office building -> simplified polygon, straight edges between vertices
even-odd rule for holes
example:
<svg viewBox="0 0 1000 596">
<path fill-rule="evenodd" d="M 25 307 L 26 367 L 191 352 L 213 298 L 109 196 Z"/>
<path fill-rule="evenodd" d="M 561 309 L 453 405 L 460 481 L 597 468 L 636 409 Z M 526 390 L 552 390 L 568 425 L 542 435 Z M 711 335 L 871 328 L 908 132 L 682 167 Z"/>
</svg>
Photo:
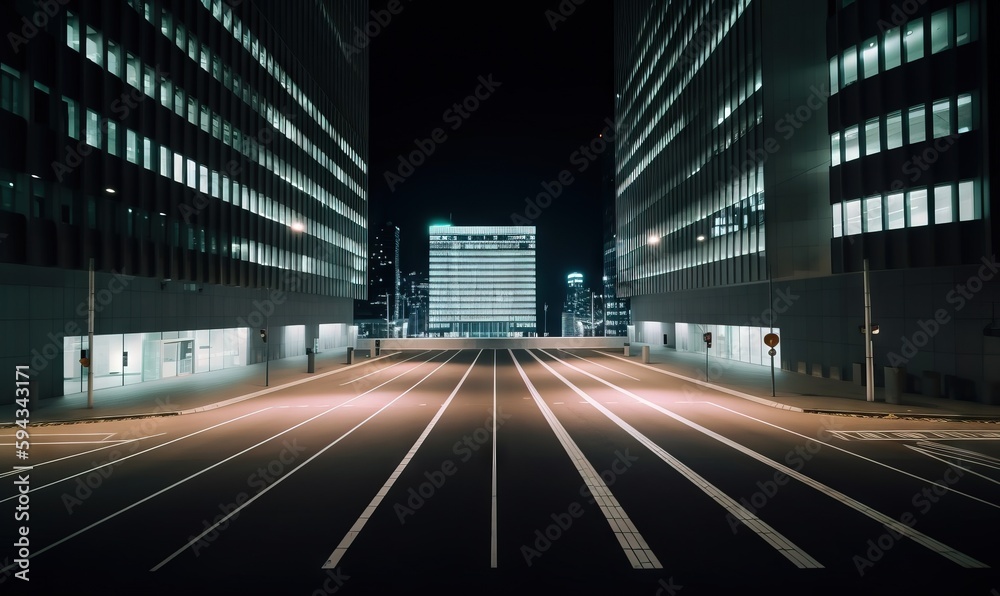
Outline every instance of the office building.
<svg viewBox="0 0 1000 596">
<path fill-rule="evenodd" d="M 537 331 L 536 298 L 536 235 L 534 226 L 431 226 L 429 232 L 429 310 L 428 331 L 433 336 L 456 337 L 522 337 L 535 335 Z"/>
<path fill-rule="evenodd" d="M 25 24 L 0 49 L 0 123 L 6 135 L 0 151 L 0 277 L 5 345 L 0 361 L 8 365 L 30 363 L 40 398 L 85 390 L 87 370 L 79 364 L 81 350 L 89 350 L 96 388 L 124 385 L 197 373 L 305 353 L 307 347 L 329 348 L 348 344 L 354 299 L 366 298 L 367 244 L 368 51 L 347 46 L 350 32 L 368 20 L 367 2 L 313 3 L 141 0 L 71 1 L 54 3 L 4 3 L 0 10 L 4 24 Z M 95 342 L 87 346 L 88 268 L 92 259 L 96 273 Z M 268 343 L 262 342 L 257 330 L 268 327 Z"/>
<path fill-rule="evenodd" d="M 421 272 L 411 272 L 402 278 L 401 289 L 401 303 L 403 307 L 403 318 L 406 329 L 405 337 L 427 337 L 429 309 L 429 283 L 428 274 Z"/>
<path fill-rule="evenodd" d="M 566 297 L 562 309 L 561 323 L 563 337 L 581 337 L 590 334 L 591 313 L 590 306 L 590 291 L 583 286 L 583 273 L 574 272 L 567 275 L 567 282 Z"/>
<path fill-rule="evenodd" d="M 369 262 L 369 297 L 370 311 L 395 322 L 402 317 L 401 311 L 400 290 L 401 279 L 400 270 L 400 230 L 390 220 L 375 232 Z"/>
<path fill-rule="evenodd" d="M 992 275 L 995 227 L 988 177 L 997 155 L 988 128 L 991 74 L 987 33 L 998 18 L 982 0 L 797 2 L 792 0 L 671 3 L 657 1 L 616 4 L 616 119 L 621 123 L 616 145 L 616 205 L 619 290 L 631 300 L 636 339 L 704 353 L 702 332 L 714 332 L 712 355 L 761 364 L 769 363 L 761 337 L 772 329 L 782 337 L 776 362 L 787 370 L 858 381 L 856 364 L 865 360 L 863 265 L 869 263 L 873 322 L 881 328 L 873 343 L 878 384 L 885 366 L 905 369 L 907 390 L 980 400 L 998 399 L 1000 346 L 991 307 L 1000 295 L 985 279 Z"/>
</svg>

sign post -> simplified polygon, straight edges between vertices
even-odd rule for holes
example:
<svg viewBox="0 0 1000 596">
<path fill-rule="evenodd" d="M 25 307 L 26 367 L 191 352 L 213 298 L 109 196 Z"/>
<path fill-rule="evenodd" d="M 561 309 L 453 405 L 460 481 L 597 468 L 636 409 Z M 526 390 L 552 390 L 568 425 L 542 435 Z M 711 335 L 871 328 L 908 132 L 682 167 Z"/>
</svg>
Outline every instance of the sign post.
<svg viewBox="0 0 1000 596">
<path fill-rule="evenodd" d="M 771 359 L 770 365 L 771 375 L 772 397 L 775 397 L 775 383 L 774 362 L 774 358 L 776 354 L 775 346 L 779 344 L 779 336 L 774 333 L 767 333 L 763 339 L 764 343 L 770 348 L 768 354 Z"/>
<path fill-rule="evenodd" d="M 711 348 L 712 336 L 712 332 L 707 332 L 703 334 L 703 340 L 706 345 L 706 383 L 709 379 L 709 354 L 708 349 Z"/>
</svg>

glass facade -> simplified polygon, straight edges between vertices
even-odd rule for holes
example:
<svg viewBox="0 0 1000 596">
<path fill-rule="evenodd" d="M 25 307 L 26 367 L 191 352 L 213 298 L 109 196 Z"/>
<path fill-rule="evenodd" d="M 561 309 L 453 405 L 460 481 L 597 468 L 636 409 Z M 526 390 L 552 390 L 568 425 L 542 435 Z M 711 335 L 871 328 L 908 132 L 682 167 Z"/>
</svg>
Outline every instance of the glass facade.
<svg viewBox="0 0 1000 596">
<path fill-rule="evenodd" d="M 623 3 L 616 13 L 616 38 L 624 43 L 616 51 L 616 116 L 619 128 L 616 140 L 617 277 L 622 297 L 751 281 L 763 279 L 761 266 L 744 267 L 745 258 L 764 251 L 764 169 L 768 154 L 762 129 L 763 113 L 762 67 L 757 2 L 742 0 L 673 3 L 657 0 L 646 3 Z"/>
<path fill-rule="evenodd" d="M 432 336 L 457 337 L 519 337 L 535 335 L 537 330 L 536 301 L 536 234 L 534 226 L 431 226 L 430 231 L 428 332 Z"/>
<path fill-rule="evenodd" d="M 138 309 L 122 296 L 97 317 L 93 361 L 98 388 L 161 378 L 174 362 L 179 375 L 237 365 L 221 335 L 250 332 L 238 320 L 254 312 L 253 302 L 264 290 L 281 292 L 281 357 L 299 354 L 317 338 L 343 345 L 344 330 L 328 328 L 350 324 L 352 300 L 368 297 L 368 49 L 347 53 L 341 40 L 369 20 L 368 2 L 326 3 L 124 0 L 117 2 L 70 2 L 48 17 L 29 44 L 0 50 L 0 120 L 7 144 L 20 150 L 0 155 L 0 228 L 19 231 L 0 243 L 0 266 L 40 271 L 31 295 L 70 286 L 92 261 L 98 275 L 121 273 L 136 278 L 135 300 L 154 300 L 156 307 Z M 62 366 L 37 371 L 43 397 L 79 391 L 81 338 L 69 337 Z M 27 354 L 45 329 L 60 330 L 66 321 L 49 314 L 33 320 L 11 343 Z M 9 2 L 1 9 L 8 22 L 33 21 L 38 6 Z M 193 349 L 164 347 L 171 334 L 189 335 Z M 241 350 L 242 363 L 261 362 L 259 345 Z M 146 358 L 159 362 L 155 375 Z M 185 353 L 168 360 L 171 350 Z"/>
</svg>

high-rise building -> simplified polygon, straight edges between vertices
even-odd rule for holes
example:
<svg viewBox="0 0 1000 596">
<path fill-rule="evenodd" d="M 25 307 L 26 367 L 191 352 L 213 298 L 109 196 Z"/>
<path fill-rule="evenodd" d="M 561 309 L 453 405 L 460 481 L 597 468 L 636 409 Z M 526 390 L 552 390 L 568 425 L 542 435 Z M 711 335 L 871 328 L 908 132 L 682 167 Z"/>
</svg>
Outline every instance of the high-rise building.
<svg viewBox="0 0 1000 596">
<path fill-rule="evenodd" d="M 451 337 L 513 337 L 532 336 L 537 333 L 536 294 L 536 235 L 534 226 L 430 226 L 429 281 L 429 313 L 428 330 L 431 335 Z"/>
<path fill-rule="evenodd" d="M 400 288 L 401 279 L 400 270 L 400 229 L 390 221 L 376 231 L 369 263 L 369 302 L 372 312 L 380 313 L 394 322 L 402 317 L 401 313 Z"/>
<path fill-rule="evenodd" d="M 8 365 L 30 363 L 40 398 L 86 389 L 80 351 L 88 350 L 96 389 L 220 369 L 305 353 L 306 347 L 347 345 L 353 299 L 365 299 L 367 259 L 368 51 L 343 42 L 368 20 L 367 2 L 333 3 L 118 0 L 99 2 L 71 0 L 45 4 L 7 2 L 0 6 L 0 20 L 17 28 L 0 48 L 0 123 L 6 140 L 0 147 L 0 289 L 7 302 L 1 326 L 6 347 L 0 361 Z M 92 259 L 96 273 L 95 344 L 88 346 L 88 269 Z M 258 327 L 269 330 L 267 345 L 259 339 Z"/>
<path fill-rule="evenodd" d="M 591 334 L 591 302 L 590 291 L 584 287 L 584 278 L 582 273 L 574 272 L 567 275 L 567 284 L 566 297 L 562 311 L 562 337 L 580 337 Z"/>
<path fill-rule="evenodd" d="M 403 277 L 401 287 L 401 303 L 404 309 L 402 314 L 405 321 L 407 337 L 425 337 L 427 334 L 429 310 L 429 283 L 428 274 L 421 272 L 411 272 Z"/>
<path fill-rule="evenodd" d="M 598 335 L 611 336 L 627 336 L 630 322 L 630 310 L 629 299 L 619 297 L 617 267 L 617 232 L 615 202 L 615 185 L 614 136 L 608 135 L 612 137 L 608 141 L 611 149 L 601 154 L 599 159 L 602 170 L 602 201 L 604 209 L 603 220 L 603 260 L 602 277 L 603 291 L 601 297 L 602 316 Z"/>
<path fill-rule="evenodd" d="M 905 368 L 909 389 L 979 399 L 997 399 L 1000 368 L 991 363 L 1000 349 L 991 306 L 1000 296 L 996 285 L 982 282 L 993 274 L 996 206 L 989 191 L 989 175 L 997 158 L 988 118 L 992 77 L 988 35 L 999 17 L 984 0 L 942 0 L 933 2 L 753 0 L 667 2 L 616 3 L 616 204 L 619 289 L 631 299 L 636 340 L 703 352 L 702 332 L 714 332 L 712 355 L 761 364 L 769 362 L 760 336 L 773 329 L 781 337 L 777 362 L 786 369 L 837 378 L 857 377 L 852 364 L 865 361 L 863 271 L 866 260 L 871 270 L 871 316 L 881 333 L 873 340 L 877 381 L 886 367 Z"/>
</svg>

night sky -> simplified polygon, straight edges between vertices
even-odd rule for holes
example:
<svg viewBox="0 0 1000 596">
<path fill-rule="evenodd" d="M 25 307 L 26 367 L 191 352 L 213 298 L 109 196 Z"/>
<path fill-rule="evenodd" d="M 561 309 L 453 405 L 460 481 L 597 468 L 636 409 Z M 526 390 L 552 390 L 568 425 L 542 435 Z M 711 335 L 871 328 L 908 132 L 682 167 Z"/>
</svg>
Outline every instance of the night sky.
<svg viewBox="0 0 1000 596">
<path fill-rule="evenodd" d="M 513 225 L 511 213 L 525 214 L 525 197 L 534 197 L 564 170 L 570 170 L 574 180 L 530 223 L 537 226 L 538 303 L 549 302 L 549 334 L 559 335 L 557 318 L 565 293 L 565 275 L 573 270 L 583 272 L 587 286 L 600 288 L 602 239 L 601 164 L 574 152 L 597 137 L 613 118 L 612 0 L 569 0 L 557 1 L 476 4 L 473 10 L 467 2 L 416 2 L 402 0 L 388 24 L 370 27 L 370 66 L 371 108 L 369 189 L 371 229 L 391 219 L 400 229 L 402 273 L 427 270 L 429 224 L 451 221 L 455 225 Z M 390 6 L 389 0 L 370 0 L 370 10 L 381 11 Z M 466 100 L 478 91 L 480 98 Z M 467 105 L 455 111 L 454 103 Z M 401 166 L 400 155 L 409 163 Z"/>
</svg>

